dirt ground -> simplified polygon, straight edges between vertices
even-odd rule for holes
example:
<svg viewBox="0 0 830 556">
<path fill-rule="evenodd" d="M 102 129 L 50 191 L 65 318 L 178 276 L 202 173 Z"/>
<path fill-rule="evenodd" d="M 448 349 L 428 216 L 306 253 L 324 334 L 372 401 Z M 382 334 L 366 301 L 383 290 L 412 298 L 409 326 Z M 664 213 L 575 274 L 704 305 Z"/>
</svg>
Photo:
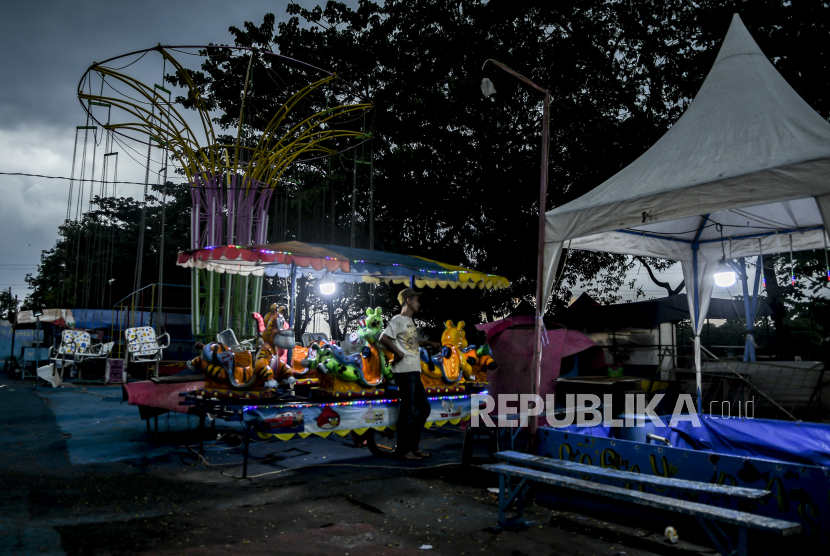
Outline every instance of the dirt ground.
<svg viewBox="0 0 830 556">
<path fill-rule="evenodd" d="M 176 555 L 251 554 L 342 555 L 346 556 L 460 554 L 647 556 L 653 554 L 711 554 L 715 551 L 685 541 L 671 545 L 662 534 L 664 522 L 620 509 L 623 525 L 603 521 L 605 514 L 573 512 L 565 492 L 554 504 L 538 498 L 526 514 L 536 524 L 505 532 L 495 530 L 497 477 L 476 466 L 460 466 L 461 431 L 450 428 L 425 432 L 423 447 L 436 456 L 419 464 L 374 457 L 365 449 L 337 436 L 252 445 L 249 479 L 239 479 L 242 458 L 232 429 L 219 422 L 220 441 L 209 440 L 204 461 L 185 447 L 198 441 L 193 427 L 166 430 L 163 422 L 158 436 L 147 432 L 134 406 L 103 403 L 101 395 L 83 395 L 72 389 L 58 395 L 78 397 L 83 409 L 121 411 L 126 424 L 110 427 L 125 449 L 151 455 L 118 459 L 108 454 L 86 462 L 84 454 L 101 453 L 94 436 L 88 444 L 80 443 L 82 421 L 66 421 L 67 405 L 56 406 L 56 398 L 40 395 L 30 382 L 11 381 L 0 375 L 0 447 L 0 555 Z M 684 526 L 676 525 L 683 539 Z"/>
</svg>

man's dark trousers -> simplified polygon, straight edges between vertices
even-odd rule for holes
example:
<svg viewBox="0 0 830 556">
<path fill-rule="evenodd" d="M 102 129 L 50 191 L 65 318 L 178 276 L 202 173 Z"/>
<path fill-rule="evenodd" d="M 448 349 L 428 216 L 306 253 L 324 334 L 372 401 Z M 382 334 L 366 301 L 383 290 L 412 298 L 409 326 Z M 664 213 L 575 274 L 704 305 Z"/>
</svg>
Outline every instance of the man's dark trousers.
<svg viewBox="0 0 830 556">
<path fill-rule="evenodd" d="M 419 450 L 421 433 L 430 413 L 430 406 L 419 372 L 395 373 L 395 382 L 399 387 L 400 411 L 397 425 L 398 441 L 397 452 L 402 455 Z"/>
</svg>

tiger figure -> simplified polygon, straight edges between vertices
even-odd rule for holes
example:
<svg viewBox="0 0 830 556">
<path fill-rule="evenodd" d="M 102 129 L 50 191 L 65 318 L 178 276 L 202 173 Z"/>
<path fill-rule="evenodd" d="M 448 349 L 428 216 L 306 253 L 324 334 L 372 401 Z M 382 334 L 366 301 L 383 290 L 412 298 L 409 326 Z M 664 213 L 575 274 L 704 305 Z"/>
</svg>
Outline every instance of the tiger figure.
<svg viewBox="0 0 830 556">
<path fill-rule="evenodd" d="M 231 351 L 225 346 L 217 342 L 213 342 L 206 345 L 197 344 L 197 349 L 201 350 L 201 354 L 187 364 L 191 368 L 197 368 L 205 372 L 205 388 L 221 389 L 250 390 L 261 388 L 270 388 L 276 386 L 273 377 L 273 373 L 269 369 L 264 372 L 258 372 L 253 368 L 251 353 L 247 351 L 239 352 Z"/>
<path fill-rule="evenodd" d="M 283 329 L 285 321 L 284 315 L 285 307 L 277 308 L 276 304 L 272 304 L 270 313 L 263 319 L 257 312 L 252 315 L 257 321 L 259 331 L 263 342 L 256 354 L 254 366 L 254 372 L 263 376 L 270 374 L 273 379 L 280 383 L 293 377 L 293 370 L 280 357 L 280 350 L 274 343 L 277 333 Z"/>
</svg>

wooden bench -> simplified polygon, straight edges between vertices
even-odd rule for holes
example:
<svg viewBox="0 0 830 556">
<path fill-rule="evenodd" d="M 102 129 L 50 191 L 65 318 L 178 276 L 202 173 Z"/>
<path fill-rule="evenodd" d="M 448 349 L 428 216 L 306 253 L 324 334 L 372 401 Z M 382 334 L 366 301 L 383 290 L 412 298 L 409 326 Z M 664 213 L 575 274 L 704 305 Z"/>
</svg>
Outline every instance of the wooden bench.
<svg viewBox="0 0 830 556">
<path fill-rule="evenodd" d="M 497 453 L 496 457 L 510 463 L 549 470 L 553 472 L 589 481 L 588 476 L 599 477 L 624 484 L 637 484 L 698 495 L 703 494 L 718 496 L 726 496 L 737 499 L 761 501 L 771 495 L 770 491 L 751 488 L 722 485 L 636 473 L 609 468 L 598 467 L 564 460 L 560 460 L 512 451 Z"/>
<path fill-rule="evenodd" d="M 722 555 L 748 555 L 748 530 L 753 529 L 786 536 L 799 533 L 802 528 L 800 524 L 734 510 L 632 490 L 517 465 L 503 464 L 490 464 L 482 468 L 499 474 L 498 528 L 524 524 L 524 504 L 529 499 L 531 487 L 535 482 L 573 490 L 666 511 L 688 515 L 696 518 Z M 652 477 L 610 469 L 582 465 L 588 469 L 558 467 L 554 464 L 573 462 L 561 462 L 550 459 L 542 465 L 531 456 L 514 452 L 503 452 L 498 456 L 509 461 L 513 458 L 522 465 L 532 465 L 552 470 L 574 472 L 575 469 L 594 476 L 610 476 L 614 480 L 624 480 L 630 483 L 666 485 L 663 481 L 675 481 L 690 483 L 683 486 L 682 491 L 713 494 L 711 490 L 702 490 L 707 484 L 660 477 Z M 730 492 L 730 496 L 753 499 L 763 498 L 765 490 L 752 494 L 753 489 L 743 488 L 737 493 Z M 737 546 L 733 548 L 734 544 L 730 536 L 720 528 L 719 523 L 736 527 L 738 532 Z M 518 517 L 508 519 L 505 512 L 514 502 Z M 513 478 L 520 479 L 515 487 L 510 486 Z M 654 483 L 648 482 L 654 479 L 663 479 Z M 671 486 L 672 489 L 678 490 L 678 486 Z M 714 488 L 719 485 L 707 485 Z M 739 487 L 724 487 L 734 489 Z"/>
</svg>

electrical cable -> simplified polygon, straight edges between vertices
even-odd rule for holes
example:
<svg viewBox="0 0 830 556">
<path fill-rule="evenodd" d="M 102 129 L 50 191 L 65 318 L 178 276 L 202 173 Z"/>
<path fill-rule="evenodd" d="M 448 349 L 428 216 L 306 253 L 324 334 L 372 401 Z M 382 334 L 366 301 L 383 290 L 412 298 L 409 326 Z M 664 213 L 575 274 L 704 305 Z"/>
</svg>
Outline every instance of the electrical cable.
<svg viewBox="0 0 830 556">
<path fill-rule="evenodd" d="M 324 464 L 315 464 L 283 469 L 269 472 L 257 475 L 250 475 L 246 477 L 237 476 L 225 474 L 224 470 L 221 474 L 226 477 L 237 479 L 246 479 L 250 480 L 255 478 L 287 472 L 318 467 L 354 467 L 366 469 L 368 468 L 379 469 L 388 469 L 408 471 L 418 471 L 449 466 L 461 466 L 462 462 L 452 462 L 421 467 L 381 466 L 377 465 L 347 464 L 328 463 Z M 242 465 L 239 462 L 234 465 Z"/>
</svg>

